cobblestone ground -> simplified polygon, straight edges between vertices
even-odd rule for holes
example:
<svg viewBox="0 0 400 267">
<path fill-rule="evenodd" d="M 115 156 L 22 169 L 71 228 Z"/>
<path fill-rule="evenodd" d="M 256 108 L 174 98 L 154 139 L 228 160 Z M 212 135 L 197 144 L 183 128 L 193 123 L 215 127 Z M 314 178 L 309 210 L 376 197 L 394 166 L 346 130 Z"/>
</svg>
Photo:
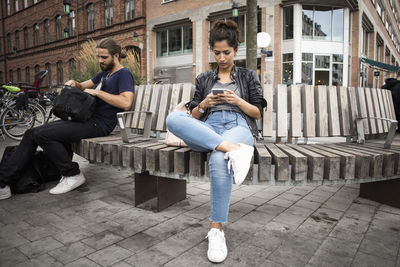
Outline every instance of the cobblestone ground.
<svg viewBox="0 0 400 267">
<path fill-rule="evenodd" d="M 54 183 L 47 185 L 47 189 L 39 193 L 16 195 L 9 199 L 0 201 L 0 266 L 53 266 L 210 266 L 206 254 L 207 242 L 204 238 L 207 233 L 209 210 L 209 183 L 193 182 L 188 184 L 188 198 L 181 202 L 158 213 L 134 207 L 132 177 L 130 171 L 91 164 L 76 156 L 87 179 L 87 183 L 77 190 L 63 195 L 49 195 L 48 190 Z M 234 186 L 228 223 L 225 228 L 229 253 L 226 261 L 218 266 L 400 266 L 399 248 L 400 244 L 400 210 L 358 197 L 359 185 L 346 186 L 293 187 L 273 186 Z"/>
</svg>

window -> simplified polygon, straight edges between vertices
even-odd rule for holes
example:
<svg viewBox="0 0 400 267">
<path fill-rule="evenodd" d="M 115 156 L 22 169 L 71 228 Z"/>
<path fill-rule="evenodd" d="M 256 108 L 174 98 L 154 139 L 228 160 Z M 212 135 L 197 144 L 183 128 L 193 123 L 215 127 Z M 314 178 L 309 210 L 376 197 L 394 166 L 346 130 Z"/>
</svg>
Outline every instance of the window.
<svg viewBox="0 0 400 267">
<path fill-rule="evenodd" d="M 11 5 L 10 0 L 7 0 L 7 15 L 10 15 L 11 13 Z"/>
<path fill-rule="evenodd" d="M 24 7 L 25 8 L 29 7 L 28 6 L 28 0 L 25 0 L 23 1 Z"/>
<path fill-rule="evenodd" d="M 287 54 L 282 54 L 282 83 L 288 85 L 293 84 L 293 53 L 285 53 Z"/>
<path fill-rule="evenodd" d="M 15 31 L 15 35 L 16 49 L 19 50 L 20 48 L 20 44 L 19 31 L 17 30 Z"/>
<path fill-rule="evenodd" d="M 12 84 L 14 82 L 13 71 L 14 70 L 9 70 L 9 80 Z"/>
<path fill-rule="evenodd" d="M 34 30 L 34 46 L 40 45 L 39 44 L 39 25 L 37 24 L 35 24 L 33 28 Z"/>
<path fill-rule="evenodd" d="M 283 40 L 292 39 L 293 39 L 293 6 L 291 6 L 283 8 Z"/>
<path fill-rule="evenodd" d="M 19 11 L 19 5 L 18 4 L 19 0 L 15 0 L 14 3 L 14 11 L 17 12 Z"/>
<path fill-rule="evenodd" d="M 134 0 L 125 0 L 125 20 L 132 20 L 134 17 Z"/>
<path fill-rule="evenodd" d="M 50 88 L 51 84 L 51 67 L 50 63 L 46 63 L 45 65 L 45 69 L 48 71 L 47 78 L 47 84 Z"/>
<path fill-rule="evenodd" d="M 344 8 L 336 8 L 316 6 L 311 6 L 303 5 L 302 17 L 303 21 L 302 30 L 303 39 L 307 39 L 335 41 L 343 42 L 344 24 Z"/>
<path fill-rule="evenodd" d="M 35 5 L 38 1 L 39 0 L 33 0 L 33 2 Z"/>
<path fill-rule="evenodd" d="M 113 21 L 113 13 L 112 0 L 105 0 L 105 26 L 111 26 Z"/>
<path fill-rule="evenodd" d="M 87 7 L 88 17 L 88 31 L 93 31 L 94 29 L 94 8 L 93 4 L 89 4 Z"/>
<path fill-rule="evenodd" d="M 21 70 L 19 67 L 17 70 L 17 83 L 20 82 L 22 82 Z"/>
<path fill-rule="evenodd" d="M 49 43 L 50 41 L 50 23 L 48 19 L 44 21 L 45 38 L 45 43 Z"/>
<path fill-rule="evenodd" d="M 192 47 L 193 49 L 192 40 L 192 24 L 176 27 L 161 31 L 157 33 L 157 56 L 161 56 L 176 55 L 181 54 L 192 53 Z"/>
<path fill-rule="evenodd" d="M 363 40 L 362 38 L 363 43 L 362 44 L 362 50 L 361 52 L 365 55 L 367 56 L 368 54 L 369 48 L 368 50 L 369 46 L 369 34 L 367 30 L 363 26 L 362 31 L 362 36 Z"/>
<path fill-rule="evenodd" d="M 62 28 L 61 21 L 62 17 L 59 15 L 57 16 L 56 17 L 56 40 L 60 40 L 62 37 Z"/>
<path fill-rule="evenodd" d="M 376 7 L 377 12 L 382 19 L 384 18 L 384 10 L 383 5 L 379 0 L 378 3 Z"/>
<path fill-rule="evenodd" d="M 63 70 L 62 61 L 58 61 L 57 64 L 57 81 L 59 85 L 63 84 Z"/>
<path fill-rule="evenodd" d="M 343 55 L 335 54 L 333 54 L 332 57 L 332 85 L 335 86 L 342 86 L 343 84 Z"/>
<path fill-rule="evenodd" d="M 29 84 L 30 82 L 30 69 L 31 68 L 27 67 L 25 69 L 25 82 Z"/>
<path fill-rule="evenodd" d="M 34 68 L 35 74 L 36 76 L 36 72 L 37 74 L 40 70 L 40 66 L 37 64 L 37 66 L 36 64 Z"/>
<path fill-rule="evenodd" d="M 330 73 L 330 56 L 328 55 L 315 55 L 315 67 L 314 71 L 315 77 L 315 85 L 324 85 L 328 86 L 330 82 L 330 77 L 329 79 Z"/>
<path fill-rule="evenodd" d="M 311 53 L 302 53 L 302 75 L 301 82 L 305 84 L 312 85 L 313 83 L 313 54 Z"/>
<path fill-rule="evenodd" d="M 76 25 L 75 16 L 75 11 L 71 11 L 68 18 L 68 22 L 69 32 L 70 36 L 74 36 L 75 34 Z"/>
<path fill-rule="evenodd" d="M 28 28 L 26 26 L 24 29 L 24 48 L 28 48 L 29 46 Z"/>
<path fill-rule="evenodd" d="M 11 53 L 12 52 L 12 48 L 11 35 L 9 32 L 7 35 L 7 43 L 8 53 Z"/>
</svg>

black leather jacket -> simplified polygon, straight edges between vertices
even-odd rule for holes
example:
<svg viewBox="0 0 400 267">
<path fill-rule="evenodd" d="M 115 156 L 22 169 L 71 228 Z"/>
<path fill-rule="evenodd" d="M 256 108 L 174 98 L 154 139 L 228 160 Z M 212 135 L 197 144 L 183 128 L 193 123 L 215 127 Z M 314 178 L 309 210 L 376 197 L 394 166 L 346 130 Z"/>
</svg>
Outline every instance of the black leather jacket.
<svg viewBox="0 0 400 267">
<path fill-rule="evenodd" d="M 244 68 L 233 66 L 231 73 L 231 76 L 238 86 L 240 90 L 242 98 L 246 101 L 255 106 L 260 110 L 261 115 L 263 110 L 267 105 L 266 100 L 262 97 L 261 88 L 261 84 L 255 71 Z M 196 89 L 192 101 L 188 104 L 191 111 L 202 102 L 211 91 L 211 90 L 218 79 L 218 67 L 216 70 L 203 73 L 196 78 Z M 249 127 L 253 135 L 256 137 L 258 136 L 258 128 L 255 119 L 242 112 L 241 113 L 246 120 Z M 205 121 L 210 113 L 208 108 L 200 119 L 200 120 Z"/>
</svg>

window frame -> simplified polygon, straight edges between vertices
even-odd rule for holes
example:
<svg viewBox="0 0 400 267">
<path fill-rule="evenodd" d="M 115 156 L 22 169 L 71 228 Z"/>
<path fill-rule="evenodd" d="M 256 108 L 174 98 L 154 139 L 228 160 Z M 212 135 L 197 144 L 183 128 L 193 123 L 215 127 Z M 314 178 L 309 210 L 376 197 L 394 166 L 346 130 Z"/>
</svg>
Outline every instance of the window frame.
<svg viewBox="0 0 400 267">
<path fill-rule="evenodd" d="M 16 30 L 14 34 L 15 34 L 15 45 L 17 50 L 21 49 L 20 48 L 20 41 L 19 30 Z"/>
<path fill-rule="evenodd" d="M 89 3 L 87 6 L 87 28 L 88 32 L 94 31 L 94 7 L 93 3 Z"/>
<path fill-rule="evenodd" d="M 193 52 L 193 25 L 189 23 L 184 23 L 186 24 L 183 24 L 167 28 L 156 32 L 156 57 L 163 57 L 174 56 L 192 54 Z M 175 30 L 180 28 L 181 34 L 181 47 L 180 52 L 170 52 L 170 31 Z M 184 27 L 192 28 L 191 29 L 191 36 L 192 38 L 191 49 L 187 49 L 185 53 L 185 31 Z M 161 46 L 160 47 L 158 41 L 162 39 L 159 36 L 164 32 L 166 32 L 166 38 L 167 42 L 166 45 L 167 49 L 165 55 L 162 55 L 160 50 Z"/>
<path fill-rule="evenodd" d="M 57 68 L 57 81 L 58 85 L 62 85 L 63 83 L 63 63 L 60 59 L 56 64 Z"/>
<path fill-rule="evenodd" d="M 23 32 L 24 30 L 24 47 L 25 49 L 29 48 L 29 31 L 28 27 L 24 27 Z"/>
<path fill-rule="evenodd" d="M 113 1 L 111 0 L 104 0 L 104 9 L 105 13 L 104 15 L 105 23 L 105 27 L 108 27 L 113 25 Z"/>
<path fill-rule="evenodd" d="M 50 20 L 48 19 L 47 18 L 44 22 L 44 29 L 45 39 L 44 37 L 45 43 L 49 43 L 50 41 Z"/>
<path fill-rule="evenodd" d="M 28 65 L 25 69 L 25 82 L 29 84 L 30 82 L 30 68 Z"/>
<path fill-rule="evenodd" d="M 60 15 L 56 15 L 55 19 L 56 23 L 56 40 L 61 40 L 63 38 L 62 27 L 62 16 Z"/>
<path fill-rule="evenodd" d="M 125 0 L 125 21 L 133 20 L 134 19 L 135 7 L 135 1 L 133 0 Z M 128 3 L 128 8 L 127 6 Z"/>
<path fill-rule="evenodd" d="M 37 23 L 33 25 L 33 32 L 34 42 L 34 46 L 38 46 L 40 44 L 39 39 L 39 35 L 40 27 L 38 23 Z"/>
</svg>

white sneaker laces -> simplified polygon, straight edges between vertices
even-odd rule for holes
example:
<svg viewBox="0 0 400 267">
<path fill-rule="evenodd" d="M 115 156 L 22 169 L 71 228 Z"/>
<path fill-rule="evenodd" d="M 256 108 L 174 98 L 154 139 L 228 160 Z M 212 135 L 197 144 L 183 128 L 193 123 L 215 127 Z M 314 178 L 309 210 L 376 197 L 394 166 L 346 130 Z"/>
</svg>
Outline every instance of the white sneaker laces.
<svg viewBox="0 0 400 267">
<path fill-rule="evenodd" d="M 221 231 L 215 228 L 212 228 L 208 233 L 206 237 L 209 241 L 209 245 L 211 249 L 219 249 L 225 245 L 225 239 L 223 231 Z"/>
</svg>

